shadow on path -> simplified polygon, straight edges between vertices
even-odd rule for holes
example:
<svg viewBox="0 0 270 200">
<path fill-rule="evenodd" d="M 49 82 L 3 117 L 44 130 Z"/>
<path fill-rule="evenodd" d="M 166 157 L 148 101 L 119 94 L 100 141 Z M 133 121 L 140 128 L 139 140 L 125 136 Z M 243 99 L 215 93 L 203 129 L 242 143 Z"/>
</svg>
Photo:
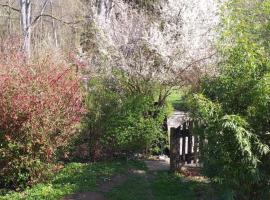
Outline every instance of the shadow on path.
<svg viewBox="0 0 270 200">
<path fill-rule="evenodd" d="M 127 181 L 130 176 L 139 175 L 145 177 L 145 181 L 147 182 L 151 182 L 151 178 L 150 174 L 147 174 L 147 172 L 143 170 L 129 169 L 127 174 L 117 175 L 106 181 L 101 183 L 95 192 L 84 192 L 72 194 L 61 199 L 64 200 L 105 200 L 106 193 L 108 193 L 114 188 L 121 185 L 126 181 Z M 148 160 L 144 161 L 147 167 L 149 172 L 166 171 L 170 170 L 169 169 L 169 162 L 165 160 Z M 153 199 L 153 198 L 152 191 L 147 191 L 149 197 L 152 197 L 152 198 L 149 199 Z"/>
<path fill-rule="evenodd" d="M 169 171 L 170 167 L 169 160 L 148 160 L 144 161 L 149 171 Z"/>
</svg>

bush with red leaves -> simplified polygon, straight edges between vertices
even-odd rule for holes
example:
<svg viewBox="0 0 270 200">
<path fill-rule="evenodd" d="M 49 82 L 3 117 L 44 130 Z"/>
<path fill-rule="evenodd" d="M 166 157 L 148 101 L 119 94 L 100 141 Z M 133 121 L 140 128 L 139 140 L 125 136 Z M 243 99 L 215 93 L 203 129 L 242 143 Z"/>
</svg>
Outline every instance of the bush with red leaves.
<svg viewBox="0 0 270 200">
<path fill-rule="evenodd" d="M 67 145 L 70 140 L 75 136 L 77 128 L 84 111 L 82 101 L 83 96 L 80 87 L 80 81 L 73 69 L 66 64 L 56 64 L 48 57 L 32 64 L 26 63 L 24 57 L 15 49 L 10 48 L 9 51 L 4 51 L 0 52 L 0 178 L 0 187 L 7 187 L 20 188 L 34 183 L 43 179 L 50 170 L 55 157 L 56 150 L 60 147 Z"/>
</svg>

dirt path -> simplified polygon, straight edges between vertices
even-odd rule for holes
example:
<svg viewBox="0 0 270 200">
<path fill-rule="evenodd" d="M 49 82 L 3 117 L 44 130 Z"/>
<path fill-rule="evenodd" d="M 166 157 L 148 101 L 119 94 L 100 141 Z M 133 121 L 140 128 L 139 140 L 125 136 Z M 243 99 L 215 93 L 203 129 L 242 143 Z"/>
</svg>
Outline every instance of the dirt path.
<svg viewBox="0 0 270 200">
<path fill-rule="evenodd" d="M 110 180 L 103 183 L 99 186 L 96 192 L 85 192 L 72 194 L 62 199 L 63 200 L 105 200 L 105 198 L 104 194 L 108 193 L 109 192 L 115 187 L 122 184 L 127 180 L 128 176 L 126 175 L 119 175 L 112 177 Z"/>
<path fill-rule="evenodd" d="M 128 173 L 120 175 L 117 175 L 113 177 L 109 180 L 100 184 L 98 188 L 95 192 L 85 192 L 72 194 L 62 199 L 63 200 L 105 200 L 105 194 L 109 192 L 114 188 L 123 184 L 124 184 L 124 182 L 128 180 L 129 176 L 135 176 L 137 175 L 144 176 L 146 182 L 150 184 L 154 176 L 153 173 L 157 172 L 158 171 L 165 171 L 169 170 L 169 165 L 168 161 L 162 160 L 146 160 L 145 163 L 148 169 L 149 173 L 143 170 L 136 170 L 132 169 L 128 170 Z M 149 199 L 154 200 L 154 197 L 151 190 L 149 189 L 148 193 Z"/>
<path fill-rule="evenodd" d="M 145 161 L 144 161 L 149 171 L 169 171 L 170 167 L 169 161 L 167 160 L 147 160 Z"/>
</svg>

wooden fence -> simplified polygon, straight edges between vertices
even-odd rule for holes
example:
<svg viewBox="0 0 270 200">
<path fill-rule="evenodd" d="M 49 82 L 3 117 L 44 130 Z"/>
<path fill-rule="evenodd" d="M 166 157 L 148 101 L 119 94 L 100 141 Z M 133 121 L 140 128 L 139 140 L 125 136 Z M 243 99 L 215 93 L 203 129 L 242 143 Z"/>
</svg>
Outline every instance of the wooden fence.
<svg viewBox="0 0 270 200">
<path fill-rule="evenodd" d="M 171 171 L 175 171 L 179 170 L 183 166 L 187 164 L 191 164 L 196 165 L 198 164 L 199 142 L 199 138 L 196 136 L 192 135 L 192 130 L 193 122 L 189 121 L 187 121 L 177 128 L 171 128 L 170 131 L 170 165 Z"/>
</svg>

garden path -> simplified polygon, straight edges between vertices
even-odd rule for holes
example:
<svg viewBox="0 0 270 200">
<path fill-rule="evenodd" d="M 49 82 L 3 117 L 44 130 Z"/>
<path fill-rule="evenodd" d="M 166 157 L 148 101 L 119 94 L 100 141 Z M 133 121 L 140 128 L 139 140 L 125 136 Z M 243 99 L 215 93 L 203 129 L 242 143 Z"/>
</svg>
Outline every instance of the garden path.
<svg viewBox="0 0 270 200">
<path fill-rule="evenodd" d="M 144 177 L 146 182 L 150 182 L 152 178 L 151 173 L 154 173 L 158 171 L 165 171 L 169 170 L 169 164 L 168 160 L 146 160 L 144 161 L 150 173 L 148 173 L 144 170 L 140 170 L 130 169 L 127 174 L 118 175 L 113 177 L 105 182 L 101 183 L 95 192 L 85 192 L 72 194 L 62 199 L 63 200 L 103 200 L 107 199 L 105 197 L 106 193 L 110 192 L 112 189 L 122 184 L 128 179 L 130 175 L 137 175 L 142 176 Z M 151 190 L 149 190 L 146 195 L 148 196 L 150 200 L 153 199 L 153 195 Z"/>
</svg>

